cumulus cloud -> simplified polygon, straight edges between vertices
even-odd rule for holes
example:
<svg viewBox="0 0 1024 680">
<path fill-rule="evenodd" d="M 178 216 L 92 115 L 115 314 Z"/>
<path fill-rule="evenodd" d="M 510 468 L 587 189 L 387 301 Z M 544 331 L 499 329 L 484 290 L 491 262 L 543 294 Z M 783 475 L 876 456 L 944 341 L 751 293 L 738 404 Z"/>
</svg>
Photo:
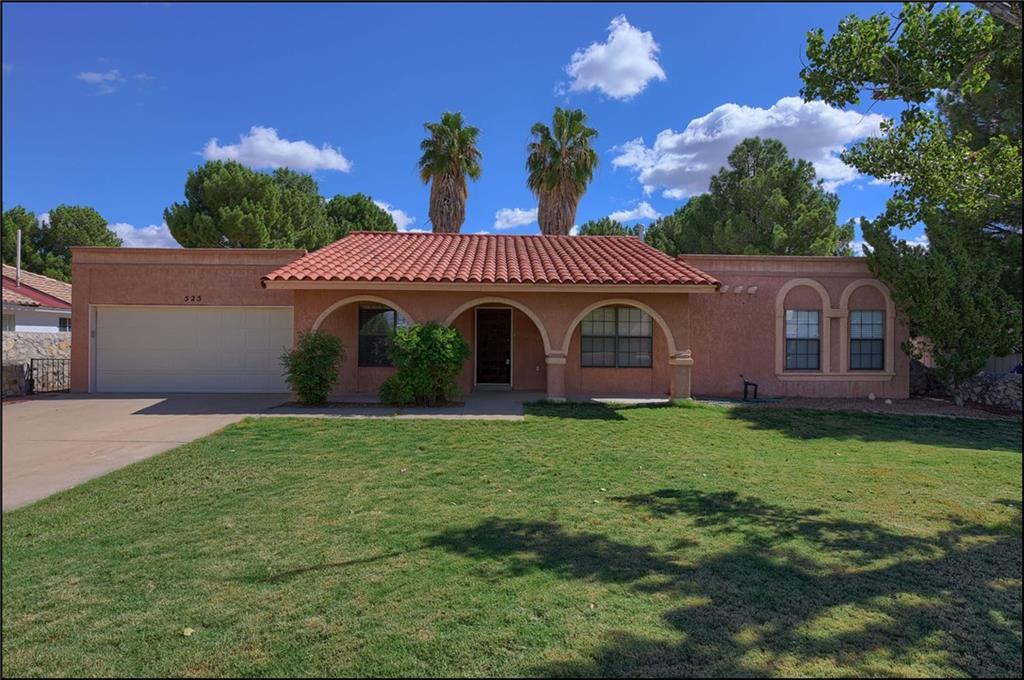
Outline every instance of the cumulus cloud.
<svg viewBox="0 0 1024 680">
<path fill-rule="evenodd" d="M 96 87 L 96 94 L 108 94 L 113 93 L 116 89 L 116 84 L 122 82 L 124 79 L 121 73 L 118 69 L 111 69 L 104 72 L 81 72 L 76 75 L 77 79 Z"/>
<path fill-rule="evenodd" d="M 580 229 L 579 225 L 574 225 L 570 230 L 569 234 L 572 236 L 576 236 L 579 235 L 579 231 Z"/>
<path fill-rule="evenodd" d="M 659 48 L 651 32 L 641 31 L 629 23 L 625 16 L 621 15 L 612 20 L 608 28 L 609 35 L 605 43 L 594 42 L 587 48 L 574 52 L 565 70 L 572 79 L 569 89 L 574 92 L 597 90 L 614 99 L 629 100 L 643 91 L 651 80 L 666 81 L 666 74 L 656 59 Z"/>
<path fill-rule="evenodd" d="M 407 229 L 416 219 L 400 209 L 392 207 L 389 203 L 382 201 L 374 200 L 373 202 L 380 208 L 391 215 L 396 224 L 398 231 L 414 231 Z"/>
<path fill-rule="evenodd" d="M 254 125 L 247 134 L 241 134 L 239 144 L 219 145 L 217 138 L 211 138 L 201 153 L 206 160 L 236 161 L 252 168 L 269 168 L 274 169 L 282 167 L 306 171 L 327 170 L 335 170 L 346 173 L 351 170 L 351 162 L 330 145 L 325 144 L 319 148 L 306 141 L 292 141 L 279 137 L 276 129 Z"/>
<path fill-rule="evenodd" d="M 820 101 L 806 102 L 797 97 L 784 97 L 768 109 L 728 103 L 716 108 L 705 116 L 691 120 L 682 132 L 667 128 L 658 134 L 652 146 L 648 147 L 640 137 L 613 149 L 619 155 L 612 159 L 613 166 L 634 169 L 647 194 L 660 188 L 666 198 L 681 199 L 707 192 L 711 176 L 726 164 L 727 156 L 739 142 L 748 137 L 776 138 L 783 142 L 792 156 L 813 162 L 818 177 L 830 191 L 857 178 L 858 172 L 841 161 L 839 155 L 848 144 L 859 139 L 880 134 L 880 126 L 886 118 L 877 114 L 865 114 L 837 109 Z"/>
<path fill-rule="evenodd" d="M 510 208 L 504 208 L 498 210 L 495 214 L 494 229 L 502 230 L 530 224 L 536 221 L 538 212 L 537 208 L 532 209 Z"/>
<path fill-rule="evenodd" d="M 643 219 L 658 219 L 662 214 L 655 210 L 648 202 L 644 201 L 639 203 L 637 206 L 629 210 L 622 210 L 611 213 L 608 217 L 613 220 L 620 222 L 628 222 Z"/>
<path fill-rule="evenodd" d="M 127 223 L 119 223 L 109 224 L 108 228 L 118 235 L 123 240 L 123 247 L 168 248 L 176 248 L 181 247 L 170 234 L 167 224 L 164 222 L 159 225 L 151 225 L 137 228 Z"/>
</svg>

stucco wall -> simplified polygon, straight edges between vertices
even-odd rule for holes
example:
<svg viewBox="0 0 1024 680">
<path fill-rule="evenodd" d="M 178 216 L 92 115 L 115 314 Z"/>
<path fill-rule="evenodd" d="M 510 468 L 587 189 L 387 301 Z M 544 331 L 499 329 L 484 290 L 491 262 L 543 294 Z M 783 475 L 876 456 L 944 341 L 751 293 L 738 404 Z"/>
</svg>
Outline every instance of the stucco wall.
<svg viewBox="0 0 1024 680">
<path fill-rule="evenodd" d="M 64 312 L 48 311 L 26 310 L 9 311 L 5 310 L 5 314 L 13 314 L 15 318 L 15 331 L 20 332 L 45 333 L 54 333 L 59 332 L 59 318 L 69 318 L 71 315 L 70 311 Z"/>
<path fill-rule="evenodd" d="M 302 256 L 301 250 L 73 248 L 72 277 L 74 288 L 72 330 L 72 390 L 78 392 L 89 391 L 91 306 L 100 305 L 266 306 L 291 306 L 292 291 L 271 291 L 262 287 L 260 280 L 263 275 Z"/>
<path fill-rule="evenodd" d="M 692 296 L 691 327 L 694 362 L 692 373 L 694 395 L 741 396 L 742 392 L 741 374 L 758 383 L 761 396 L 863 397 L 873 392 L 878 397 L 903 398 L 909 397 L 909 360 L 898 347 L 908 334 L 897 317 L 885 321 L 894 330 L 891 342 L 886 345 L 887 358 L 891 361 L 892 372 L 859 372 L 846 370 L 847 343 L 842 338 L 849 332 L 843 316 L 851 309 L 886 309 L 886 298 L 874 285 L 864 285 L 866 281 L 875 281 L 862 258 L 802 258 L 688 255 L 683 259 L 721 281 L 721 292 L 706 296 Z M 827 329 L 829 343 L 822 338 L 822 367 L 827 352 L 828 371 L 810 372 L 777 371 L 777 356 L 784 344 L 777 317 L 780 290 L 800 278 L 818 283 L 828 299 L 823 303 L 820 292 L 810 285 L 797 285 L 782 297 L 781 307 L 822 310 L 822 336 Z M 843 306 L 843 293 L 848 291 L 847 305 Z"/>
</svg>

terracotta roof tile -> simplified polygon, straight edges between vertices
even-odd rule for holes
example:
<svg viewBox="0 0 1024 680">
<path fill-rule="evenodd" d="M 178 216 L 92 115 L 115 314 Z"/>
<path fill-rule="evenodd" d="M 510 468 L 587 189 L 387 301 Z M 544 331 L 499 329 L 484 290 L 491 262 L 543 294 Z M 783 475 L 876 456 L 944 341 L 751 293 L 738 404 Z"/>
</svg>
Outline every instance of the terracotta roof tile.
<svg viewBox="0 0 1024 680">
<path fill-rule="evenodd" d="M 40 306 L 40 303 L 17 292 L 6 288 L 4 288 L 2 294 L 2 302 L 8 304 L 12 304 L 35 307 Z"/>
<path fill-rule="evenodd" d="M 72 288 L 70 284 L 35 273 L 28 272 L 23 269 L 21 273 L 21 285 L 35 289 L 69 304 L 72 302 Z M 3 276 L 12 281 L 16 280 L 16 267 L 4 263 L 2 268 Z"/>
<path fill-rule="evenodd" d="M 264 281 L 360 281 L 474 283 L 700 285 L 718 285 L 714 278 L 678 259 L 669 256 L 632 237 L 592 236 L 544 236 L 366 232 L 354 232 L 263 277 Z"/>
</svg>

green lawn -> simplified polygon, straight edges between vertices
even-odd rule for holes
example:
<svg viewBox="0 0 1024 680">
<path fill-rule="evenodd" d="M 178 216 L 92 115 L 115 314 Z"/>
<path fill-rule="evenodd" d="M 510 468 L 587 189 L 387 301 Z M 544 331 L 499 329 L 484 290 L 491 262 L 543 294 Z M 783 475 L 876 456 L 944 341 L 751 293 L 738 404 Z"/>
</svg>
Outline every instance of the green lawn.
<svg viewBox="0 0 1024 680">
<path fill-rule="evenodd" d="M 759 409 L 537 406 L 525 422 L 407 421 L 256 418 L 12 513 L 3 522 L 3 675 L 851 675 L 1019 675 L 1021 671 L 1021 435 L 1018 423 Z"/>
</svg>

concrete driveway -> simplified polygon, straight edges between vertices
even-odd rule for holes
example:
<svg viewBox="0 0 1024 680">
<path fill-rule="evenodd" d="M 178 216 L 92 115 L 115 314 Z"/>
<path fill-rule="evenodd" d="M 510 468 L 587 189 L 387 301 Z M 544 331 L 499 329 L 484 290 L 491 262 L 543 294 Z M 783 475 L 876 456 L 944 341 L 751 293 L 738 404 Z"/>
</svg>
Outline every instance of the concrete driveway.
<svg viewBox="0 0 1024 680">
<path fill-rule="evenodd" d="M 55 395 L 2 403 L 2 435 L 3 511 L 13 509 L 137 461 L 199 438 L 250 415 L 258 414 L 289 399 L 288 395 Z"/>
</svg>

